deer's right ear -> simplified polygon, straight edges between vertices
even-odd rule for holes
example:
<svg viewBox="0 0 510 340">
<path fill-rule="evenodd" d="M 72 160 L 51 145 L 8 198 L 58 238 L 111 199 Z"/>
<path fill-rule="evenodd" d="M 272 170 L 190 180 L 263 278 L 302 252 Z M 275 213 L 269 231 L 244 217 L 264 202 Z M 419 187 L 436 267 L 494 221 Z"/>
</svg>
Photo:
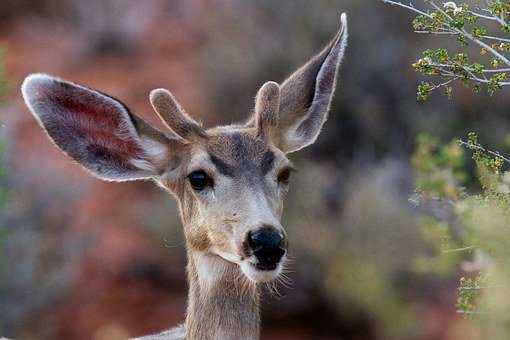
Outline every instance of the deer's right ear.
<svg viewBox="0 0 510 340">
<path fill-rule="evenodd" d="M 284 152 L 289 153 L 303 148 L 315 142 L 327 118 L 331 102 L 334 94 L 339 66 L 342 60 L 347 42 L 347 17 L 344 12 L 341 16 L 341 23 L 339 31 L 328 45 L 317 55 L 311 59 L 280 85 L 280 99 L 278 129 L 279 137 L 276 143 Z"/>
<path fill-rule="evenodd" d="M 169 166 L 169 162 L 179 158 L 174 156 L 182 144 L 177 137 L 168 136 L 152 127 L 140 118 L 131 113 L 127 107 L 118 100 L 96 91 L 76 84 L 43 74 L 34 74 L 26 78 L 22 86 L 23 97 L 31 112 L 52 141 L 65 153 L 99 178 L 112 181 L 121 181 L 152 178 L 158 176 Z"/>
</svg>

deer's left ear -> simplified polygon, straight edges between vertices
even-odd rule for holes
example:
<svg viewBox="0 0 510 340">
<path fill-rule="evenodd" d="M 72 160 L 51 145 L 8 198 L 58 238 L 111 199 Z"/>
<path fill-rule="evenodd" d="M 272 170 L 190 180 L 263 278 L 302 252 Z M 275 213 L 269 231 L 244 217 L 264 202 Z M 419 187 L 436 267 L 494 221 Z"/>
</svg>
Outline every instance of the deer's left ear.
<svg viewBox="0 0 510 340">
<path fill-rule="evenodd" d="M 326 120 L 335 89 L 338 70 L 343 57 L 348 38 L 347 17 L 344 12 L 341 16 L 341 27 L 333 39 L 322 51 L 294 73 L 280 85 L 280 102 L 277 132 L 273 137 L 275 143 L 282 151 L 289 153 L 299 150 L 315 142 Z"/>
</svg>

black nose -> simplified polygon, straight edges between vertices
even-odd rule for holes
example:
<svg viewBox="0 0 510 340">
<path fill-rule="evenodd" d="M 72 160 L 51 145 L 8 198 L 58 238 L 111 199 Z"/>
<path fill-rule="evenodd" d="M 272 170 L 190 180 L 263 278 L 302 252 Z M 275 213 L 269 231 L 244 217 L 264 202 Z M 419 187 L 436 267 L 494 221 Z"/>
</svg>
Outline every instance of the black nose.
<svg viewBox="0 0 510 340">
<path fill-rule="evenodd" d="M 280 232 L 278 232 L 274 227 L 264 227 L 248 234 L 248 243 L 257 259 L 257 268 L 263 270 L 274 270 L 276 266 L 285 253 L 284 244 L 284 239 Z"/>
</svg>

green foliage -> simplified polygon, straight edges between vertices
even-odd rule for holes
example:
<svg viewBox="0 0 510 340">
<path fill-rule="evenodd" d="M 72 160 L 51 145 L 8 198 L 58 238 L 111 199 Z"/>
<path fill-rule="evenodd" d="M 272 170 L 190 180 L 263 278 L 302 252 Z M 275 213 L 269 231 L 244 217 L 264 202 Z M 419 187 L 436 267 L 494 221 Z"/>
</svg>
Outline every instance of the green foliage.
<svg viewBox="0 0 510 340">
<path fill-rule="evenodd" d="M 477 312 L 480 312 L 477 305 L 477 301 L 480 295 L 480 291 L 483 289 L 488 289 L 487 285 L 488 277 L 484 275 L 478 275 L 472 278 L 461 277 L 459 281 L 458 293 L 456 306 L 458 311 L 466 315 L 471 315 Z"/>
<path fill-rule="evenodd" d="M 503 19 L 507 19 L 509 17 L 510 13 L 510 3 L 509 3 L 505 1 L 498 0 L 496 1 L 489 2 L 488 6 L 490 11 Z"/>
<path fill-rule="evenodd" d="M 417 99 L 421 101 L 423 101 L 427 100 L 430 94 L 434 89 L 434 86 L 427 82 L 423 82 L 418 86 L 417 95 Z"/>
<path fill-rule="evenodd" d="M 411 160 L 413 167 L 419 172 L 416 180 L 417 190 L 421 195 L 426 195 L 430 198 L 438 198 L 457 199 L 461 196 L 463 189 L 461 185 L 466 178 L 466 173 L 464 170 L 464 150 L 455 140 L 444 146 L 441 146 L 438 140 L 427 134 L 420 134 L 417 138 L 417 148 Z"/>
<path fill-rule="evenodd" d="M 434 202 L 438 204 L 441 210 L 449 211 L 453 217 L 447 219 L 427 216 L 422 219 L 422 227 L 425 234 L 437 250 L 434 256 L 423 259 L 418 264 L 424 269 L 438 273 L 455 273 L 458 268 L 463 269 L 459 283 L 457 301 L 458 312 L 468 316 L 473 322 L 478 332 L 486 338 L 504 338 L 510 334 L 510 307 L 507 302 L 510 297 L 510 235 L 508 228 L 510 224 L 510 173 L 507 169 L 509 160 L 500 154 L 485 148 L 479 141 L 476 133 L 469 133 L 467 141 L 453 142 L 441 147 L 437 139 L 426 135 L 419 135 L 417 142 L 417 149 L 411 160 L 417 172 L 417 191 L 419 195 L 419 204 L 425 205 Z M 476 170 L 476 178 L 479 184 L 478 189 L 469 193 L 463 186 L 467 179 L 467 173 L 464 169 L 464 152 L 461 145 L 471 152 Z"/>
<path fill-rule="evenodd" d="M 430 248 L 430 253 L 427 255 L 416 256 L 414 260 L 414 267 L 417 272 L 424 273 L 431 273 L 443 277 L 450 277 L 454 274 L 460 260 L 461 254 L 456 250 L 459 249 L 458 241 L 447 223 L 438 220 L 429 216 L 424 216 L 420 218 L 423 239 L 427 242 Z"/>
<path fill-rule="evenodd" d="M 475 133 L 470 133 L 466 141 L 461 140 L 442 145 L 437 139 L 425 134 L 418 136 L 416 150 L 412 158 L 412 163 L 417 172 L 416 183 L 416 194 L 412 201 L 423 208 L 426 213 L 420 219 L 423 235 L 431 247 L 430 254 L 416 258 L 416 268 L 422 271 L 445 275 L 459 275 L 456 307 L 458 312 L 467 317 L 471 325 L 467 331 L 465 338 L 496 339 L 508 339 L 510 332 L 510 234 L 510 159 L 483 146 Z M 418 87 L 417 96 L 419 100 L 426 100 L 434 90 L 443 88 L 448 97 L 452 96 L 454 82 L 460 83 L 478 93 L 483 89 L 491 96 L 509 84 L 510 61 L 507 54 L 510 50 L 510 24 L 510 1 L 490 0 L 479 7 L 469 4 L 459 4 L 451 1 L 438 4 L 433 0 L 423 1 L 428 8 L 424 11 L 398 1 L 382 0 L 387 3 L 407 9 L 418 14 L 413 23 L 414 29 L 420 33 L 440 35 L 455 39 L 457 43 L 455 50 L 442 48 L 425 50 L 421 58 L 411 65 L 417 72 L 441 81 L 423 81 Z M 472 165 L 475 169 L 474 173 L 465 169 Z M 469 152 L 473 162 L 466 163 Z M 470 189 L 465 188 L 469 182 Z"/>
<path fill-rule="evenodd" d="M 488 94 L 492 96 L 493 95 L 499 90 L 502 88 L 502 84 L 507 78 L 507 74 L 505 73 L 499 73 L 494 76 L 490 78 L 487 87 Z"/>
</svg>

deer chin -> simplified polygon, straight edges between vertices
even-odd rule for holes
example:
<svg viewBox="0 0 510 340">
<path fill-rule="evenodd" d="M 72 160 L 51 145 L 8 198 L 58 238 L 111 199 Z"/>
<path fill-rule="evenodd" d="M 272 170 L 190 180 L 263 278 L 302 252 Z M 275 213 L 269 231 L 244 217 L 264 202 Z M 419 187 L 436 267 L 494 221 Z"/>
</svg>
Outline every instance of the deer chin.
<svg viewBox="0 0 510 340">
<path fill-rule="evenodd" d="M 277 264 L 276 264 L 275 268 L 270 270 L 261 269 L 257 268 L 256 264 L 249 260 L 244 260 L 240 265 L 241 270 L 246 277 L 251 281 L 255 283 L 260 283 L 269 282 L 275 280 L 279 276 L 282 271 L 285 258 L 284 258 Z"/>
<path fill-rule="evenodd" d="M 275 268 L 270 270 L 258 268 L 256 264 L 257 260 L 252 256 L 243 260 L 239 260 L 240 257 L 217 249 L 213 249 L 213 253 L 228 262 L 236 264 L 239 266 L 243 274 L 251 281 L 255 283 L 260 283 L 269 282 L 275 280 L 279 276 L 282 271 L 286 259 L 285 255 L 275 266 Z"/>
</svg>

